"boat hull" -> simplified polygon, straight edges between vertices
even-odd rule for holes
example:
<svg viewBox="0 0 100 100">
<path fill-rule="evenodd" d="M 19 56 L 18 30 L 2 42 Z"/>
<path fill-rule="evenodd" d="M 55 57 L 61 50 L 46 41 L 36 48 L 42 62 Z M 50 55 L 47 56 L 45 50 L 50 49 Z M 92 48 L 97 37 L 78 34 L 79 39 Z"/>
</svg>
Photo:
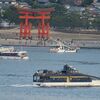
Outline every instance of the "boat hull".
<svg viewBox="0 0 100 100">
<path fill-rule="evenodd" d="M 35 85 L 42 87 L 100 87 L 100 80 L 94 80 L 91 82 L 34 82 Z"/>
<path fill-rule="evenodd" d="M 50 52 L 59 53 L 76 53 L 77 51 L 77 49 L 70 50 L 60 49 L 50 49 Z"/>
<path fill-rule="evenodd" d="M 24 58 L 19 57 L 7 56 L 0 56 L 0 59 L 21 59 L 28 60 L 30 58 L 28 57 L 22 57 Z"/>
<path fill-rule="evenodd" d="M 77 52 L 76 48 L 75 50 L 65 50 L 65 52 L 73 53 Z"/>
<path fill-rule="evenodd" d="M 0 52 L 0 58 L 3 59 L 26 59 L 26 60 L 30 58 L 27 56 L 27 52 L 26 51 L 22 51 L 16 52 L 12 51 L 14 52 Z"/>
</svg>

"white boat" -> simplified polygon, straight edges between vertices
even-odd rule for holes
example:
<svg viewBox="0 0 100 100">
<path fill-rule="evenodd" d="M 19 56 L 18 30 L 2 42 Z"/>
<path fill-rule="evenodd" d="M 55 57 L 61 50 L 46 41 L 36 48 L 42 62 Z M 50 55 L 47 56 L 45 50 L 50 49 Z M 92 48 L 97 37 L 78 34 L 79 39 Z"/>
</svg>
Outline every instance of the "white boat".
<svg viewBox="0 0 100 100">
<path fill-rule="evenodd" d="M 15 47 L 8 47 L 10 48 L 5 47 L 1 47 L 0 50 L 0 58 L 3 59 L 29 59 L 27 52 L 28 51 L 17 51 L 13 48 Z"/>
<path fill-rule="evenodd" d="M 34 84 L 34 83 L 32 84 L 42 87 L 100 87 L 100 80 L 94 80 L 91 82 L 42 82 L 44 83 L 38 82 Z"/>
<path fill-rule="evenodd" d="M 64 43 L 59 40 L 57 41 L 55 42 L 57 42 L 57 46 L 52 48 L 50 48 L 50 52 L 59 53 L 73 53 L 77 52 L 80 48 L 78 47 L 74 47 L 76 46 L 70 47 L 71 46 L 64 45 Z"/>
<path fill-rule="evenodd" d="M 10 52 L 14 51 L 14 47 L 0 47 L 0 52 Z"/>
<path fill-rule="evenodd" d="M 77 52 L 77 49 L 75 48 L 69 48 L 66 50 L 64 51 L 67 52 L 72 53 Z"/>
<path fill-rule="evenodd" d="M 79 71 L 72 67 L 67 65 L 65 65 L 63 69 L 63 70 L 55 72 L 50 70 L 39 70 L 35 73 L 33 75 L 33 84 L 41 87 L 100 87 L 100 78 L 98 77 L 85 74 L 79 72 Z"/>
<path fill-rule="evenodd" d="M 55 47 L 50 49 L 50 52 L 56 52 L 54 53 L 60 52 L 58 53 L 63 52 L 65 52 L 65 49 L 63 47 L 59 46 L 60 47 Z"/>
<path fill-rule="evenodd" d="M 55 47 L 50 49 L 50 52 L 61 53 L 62 53 L 66 52 L 67 54 L 67 52 L 72 53 L 78 52 L 76 51 L 79 49 L 73 48 L 67 48 L 60 46 L 59 47 Z"/>
</svg>

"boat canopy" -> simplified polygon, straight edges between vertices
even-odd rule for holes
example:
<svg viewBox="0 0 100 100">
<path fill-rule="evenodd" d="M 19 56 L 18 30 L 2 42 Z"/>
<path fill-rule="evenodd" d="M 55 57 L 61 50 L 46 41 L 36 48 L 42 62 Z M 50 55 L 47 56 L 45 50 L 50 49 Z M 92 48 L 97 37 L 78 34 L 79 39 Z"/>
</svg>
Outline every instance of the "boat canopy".
<svg viewBox="0 0 100 100">
<path fill-rule="evenodd" d="M 79 71 L 75 69 L 77 68 L 75 68 L 70 66 L 66 64 L 67 65 L 64 65 L 62 72 L 63 73 L 73 73 L 74 71 L 74 73 Z"/>
</svg>

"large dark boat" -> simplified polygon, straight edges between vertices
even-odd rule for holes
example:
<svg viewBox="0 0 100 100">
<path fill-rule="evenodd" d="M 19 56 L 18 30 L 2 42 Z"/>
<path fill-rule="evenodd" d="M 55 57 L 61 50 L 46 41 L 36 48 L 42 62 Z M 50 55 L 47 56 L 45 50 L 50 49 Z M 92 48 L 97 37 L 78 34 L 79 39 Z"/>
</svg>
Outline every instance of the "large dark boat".
<svg viewBox="0 0 100 100">
<path fill-rule="evenodd" d="M 46 70 L 38 70 L 35 74 L 34 72 L 33 79 L 33 84 L 37 85 L 38 86 L 42 86 L 46 87 L 45 86 L 49 87 L 54 86 L 59 86 L 57 87 L 63 86 L 67 87 L 68 86 L 74 86 L 78 87 L 79 85 L 79 87 L 83 86 L 81 87 L 90 86 L 100 86 L 100 78 L 98 77 L 85 74 L 79 72 L 79 71 L 72 67 L 66 64 L 63 69 L 63 70 L 55 72 L 54 71 Z"/>
</svg>

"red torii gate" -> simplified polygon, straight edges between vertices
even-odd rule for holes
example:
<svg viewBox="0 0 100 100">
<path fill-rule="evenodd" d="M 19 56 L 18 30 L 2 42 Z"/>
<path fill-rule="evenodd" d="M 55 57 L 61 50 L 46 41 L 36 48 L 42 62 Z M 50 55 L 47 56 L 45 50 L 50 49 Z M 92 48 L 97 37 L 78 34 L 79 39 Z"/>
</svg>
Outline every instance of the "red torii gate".
<svg viewBox="0 0 100 100">
<path fill-rule="evenodd" d="M 45 20 L 50 19 L 50 18 L 49 14 L 55 9 L 52 8 L 49 8 L 45 9 L 35 9 L 23 11 L 20 11 L 19 14 L 23 14 L 19 16 L 20 19 L 24 19 L 25 21 L 26 22 L 21 22 L 20 25 L 20 38 L 27 38 L 27 36 L 30 40 L 32 36 L 31 32 L 32 24 L 32 23 L 29 22 L 29 19 L 40 19 L 41 20 L 38 24 L 38 38 L 47 39 L 49 36 L 49 32 L 50 28 L 49 23 L 46 23 Z"/>
<path fill-rule="evenodd" d="M 33 14 L 31 12 L 23 11 L 19 12 L 19 13 L 24 15 L 18 17 L 21 19 L 25 19 L 25 22 L 21 22 L 20 25 L 20 38 L 27 38 L 25 37 L 31 38 L 31 32 L 30 32 L 32 25 L 33 24 L 29 23 L 29 18 L 30 20 L 29 16 L 30 18 L 30 14 Z"/>
</svg>

